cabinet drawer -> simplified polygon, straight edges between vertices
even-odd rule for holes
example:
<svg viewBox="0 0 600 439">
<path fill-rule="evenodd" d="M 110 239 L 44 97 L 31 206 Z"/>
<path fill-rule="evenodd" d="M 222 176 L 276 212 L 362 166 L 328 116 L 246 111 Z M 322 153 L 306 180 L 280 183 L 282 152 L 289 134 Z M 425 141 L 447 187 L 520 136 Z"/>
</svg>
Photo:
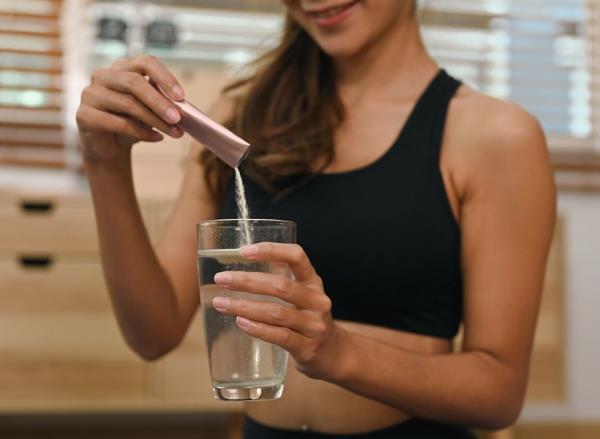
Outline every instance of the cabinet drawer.
<svg viewBox="0 0 600 439">
<path fill-rule="evenodd" d="M 0 194 L 0 251 L 18 251 L 22 252 L 53 251 L 97 252 L 98 248 L 98 243 L 93 205 L 89 194 L 62 197 L 31 195 L 17 195 L 11 196 Z M 156 237 L 156 228 L 157 216 L 155 203 L 150 201 L 141 201 L 140 205 L 141 213 L 150 235 L 154 240 Z"/>
<path fill-rule="evenodd" d="M 110 314 L 79 314 L 69 313 L 46 315 L 16 314 L 0 312 L 0 405 L 26 400 L 31 403 L 47 401 L 50 405 L 53 401 L 66 400 L 83 400 L 121 397 L 141 398 L 145 392 L 145 365 L 128 349 L 119 332 L 114 317 Z"/>
<path fill-rule="evenodd" d="M 83 197 L 74 199 L 46 197 L 23 196 L 10 198 L 4 197 L 0 198 L 0 250 L 33 251 L 40 250 L 65 251 L 97 251 L 97 241 L 94 216 L 91 201 Z"/>
<path fill-rule="evenodd" d="M 106 289 L 98 256 L 93 254 L 85 255 L 34 253 L 0 253 L 0 312 L 14 312 L 45 313 L 69 311 L 74 312 L 110 312 L 111 308 L 109 297 Z"/>
</svg>

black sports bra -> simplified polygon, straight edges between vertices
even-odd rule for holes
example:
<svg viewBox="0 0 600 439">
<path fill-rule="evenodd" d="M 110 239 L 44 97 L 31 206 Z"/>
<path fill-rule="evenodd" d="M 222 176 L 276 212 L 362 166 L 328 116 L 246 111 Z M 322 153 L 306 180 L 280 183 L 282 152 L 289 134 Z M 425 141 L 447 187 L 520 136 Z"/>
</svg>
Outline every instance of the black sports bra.
<svg viewBox="0 0 600 439">
<path fill-rule="evenodd" d="M 282 199 L 274 201 L 272 196 L 246 177 L 245 181 L 247 198 L 253 217 L 292 220 L 298 224 L 298 243 L 303 247 L 324 283 L 325 289 L 333 304 L 333 318 L 383 326 L 405 331 L 449 339 L 456 335 L 462 316 L 462 281 L 460 261 L 460 231 L 449 204 L 439 165 L 439 157 L 448 106 L 460 83 L 441 69 L 419 99 L 400 134 L 389 150 L 378 160 L 364 167 L 346 172 L 319 175 L 294 190 Z M 219 218 L 236 218 L 236 208 L 233 184 L 230 183 L 220 207 Z"/>
</svg>

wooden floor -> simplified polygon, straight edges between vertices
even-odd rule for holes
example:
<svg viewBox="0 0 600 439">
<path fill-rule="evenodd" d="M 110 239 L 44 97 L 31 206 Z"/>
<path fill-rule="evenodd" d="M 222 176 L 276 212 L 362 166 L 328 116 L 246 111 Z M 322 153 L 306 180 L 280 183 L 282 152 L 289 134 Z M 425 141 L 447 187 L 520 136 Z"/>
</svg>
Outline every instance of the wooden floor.
<svg viewBox="0 0 600 439">
<path fill-rule="evenodd" d="M 224 415 L 207 415 L 203 417 L 196 415 L 133 415 L 57 416 L 0 416 L 0 439 L 7 439 L 227 439 L 232 438 L 230 429 L 231 421 L 230 416 Z"/>
<path fill-rule="evenodd" d="M 45 431 L 31 431 L 20 429 L 13 429 L 5 430 L 0 427 L 0 437 L 4 439 L 227 439 L 227 431 L 223 429 L 217 429 L 205 428 L 201 429 L 195 428 L 182 428 L 170 427 L 163 429 L 122 429 L 118 431 L 106 429 L 98 431 L 89 431 L 89 428 L 84 430 L 68 429 L 52 429 Z"/>
<path fill-rule="evenodd" d="M 239 421 L 224 415 L 201 417 L 189 415 L 179 416 L 132 416 L 58 417 L 54 416 L 42 417 L 0 417 L 0 439 L 232 439 L 241 437 L 239 433 L 231 430 L 231 425 L 238 424 L 235 428 L 239 431 Z M 555 424 L 545 425 L 519 425 L 515 430 L 514 439 L 600 439 L 600 424 L 579 424 L 575 425 Z"/>
</svg>

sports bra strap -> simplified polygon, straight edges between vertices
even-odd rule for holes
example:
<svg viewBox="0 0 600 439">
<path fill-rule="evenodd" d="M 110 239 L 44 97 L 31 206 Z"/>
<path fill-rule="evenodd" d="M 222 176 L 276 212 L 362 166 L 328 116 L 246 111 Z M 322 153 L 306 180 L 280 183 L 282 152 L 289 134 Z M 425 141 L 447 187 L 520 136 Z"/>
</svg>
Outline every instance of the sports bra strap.
<svg viewBox="0 0 600 439">
<path fill-rule="evenodd" d="M 448 108 L 451 100 L 462 83 L 449 75 L 442 68 L 430 85 L 425 91 L 417 103 L 409 120 L 402 136 L 402 141 L 408 142 L 415 147 L 420 149 L 427 155 L 437 162 L 439 158 L 443 137 Z"/>
</svg>

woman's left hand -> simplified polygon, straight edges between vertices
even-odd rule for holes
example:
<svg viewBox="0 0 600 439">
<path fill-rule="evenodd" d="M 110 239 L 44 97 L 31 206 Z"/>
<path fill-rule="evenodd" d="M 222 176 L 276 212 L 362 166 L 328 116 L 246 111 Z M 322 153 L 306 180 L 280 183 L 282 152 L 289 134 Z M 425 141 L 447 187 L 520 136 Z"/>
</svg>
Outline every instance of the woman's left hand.
<svg viewBox="0 0 600 439">
<path fill-rule="evenodd" d="M 294 308 L 271 302 L 253 301 L 233 298 L 217 297 L 213 298 L 213 307 L 222 314 L 235 315 L 238 327 L 248 334 L 281 347 L 289 352 L 295 360 L 300 371 L 310 377 L 334 382 L 342 364 L 341 358 L 344 351 L 342 346 L 346 333 L 333 319 L 331 313 L 332 302 L 324 291 L 322 280 L 317 274 L 302 247 L 296 244 L 288 244 L 264 242 L 240 248 L 240 253 L 249 260 L 287 263 L 294 274 L 295 279 L 276 274 L 257 272 L 229 271 L 217 273 L 214 279 L 216 283 L 228 289 L 277 297 L 295 306 Z"/>
</svg>

